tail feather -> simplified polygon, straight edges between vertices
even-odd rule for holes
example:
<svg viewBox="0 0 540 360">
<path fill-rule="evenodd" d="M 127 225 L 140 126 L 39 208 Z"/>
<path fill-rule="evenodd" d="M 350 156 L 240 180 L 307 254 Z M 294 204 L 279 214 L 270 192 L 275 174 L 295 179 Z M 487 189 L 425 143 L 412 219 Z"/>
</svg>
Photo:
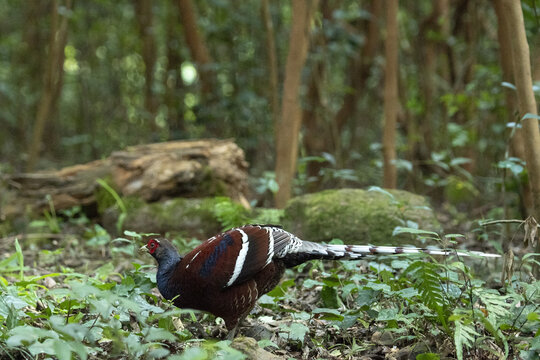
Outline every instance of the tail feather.
<svg viewBox="0 0 540 360">
<path fill-rule="evenodd" d="M 353 260 L 368 256 L 390 254 L 409 254 L 424 253 L 432 255 L 448 256 L 452 255 L 459 256 L 474 256 L 491 258 L 500 257 L 500 255 L 473 251 L 429 248 L 403 247 L 380 246 L 364 245 L 352 245 L 322 244 L 302 240 L 293 234 L 273 225 L 253 225 L 266 229 L 269 237 L 269 245 L 271 257 L 278 259 L 283 262 L 289 267 L 295 266 L 312 259 L 345 260 Z"/>
<path fill-rule="evenodd" d="M 289 252 L 282 257 L 287 266 L 292 267 L 309 260 L 319 259 L 336 260 L 354 260 L 369 256 L 397 254 L 413 254 L 424 253 L 432 255 L 449 256 L 474 256 L 492 258 L 500 257 L 500 255 L 473 251 L 468 251 L 447 249 L 427 248 L 405 247 L 378 246 L 366 245 L 339 245 L 333 244 L 327 245 L 315 243 L 307 241 L 302 241 L 301 245 L 293 251 Z"/>
</svg>

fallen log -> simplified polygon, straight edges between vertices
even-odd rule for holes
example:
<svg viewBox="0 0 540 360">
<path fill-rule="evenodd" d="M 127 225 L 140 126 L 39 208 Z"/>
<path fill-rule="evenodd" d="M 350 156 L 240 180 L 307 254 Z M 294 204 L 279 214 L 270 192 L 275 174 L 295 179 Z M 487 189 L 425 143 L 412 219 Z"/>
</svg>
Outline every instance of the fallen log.
<svg viewBox="0 0 540 360">
<path fill-rule="evenodd" d="M 0 190 L 3 194 L 0 204 L 0 219 L 7 219 L 29 212 L 41 212 L 52 205 L 57 210 L 69 208 L 77 205 L 86 206 L 96 204 L 96 191 L 100 186 L 95 180 L 104 179 L 120 196 L 137 196 L 148 202 L 174 197 L 227 196 L 246 205 L 247 177 L 247 163 L 244 157 L 244 152 L 231 140 L 206 139 L 190 141 L 175 141 L 134 146 L 113 153 L 108 158 L 87 163 L 68 167 L 55 171 L 14 174 L 6 177 L 7 189 Z"/>
</svg>

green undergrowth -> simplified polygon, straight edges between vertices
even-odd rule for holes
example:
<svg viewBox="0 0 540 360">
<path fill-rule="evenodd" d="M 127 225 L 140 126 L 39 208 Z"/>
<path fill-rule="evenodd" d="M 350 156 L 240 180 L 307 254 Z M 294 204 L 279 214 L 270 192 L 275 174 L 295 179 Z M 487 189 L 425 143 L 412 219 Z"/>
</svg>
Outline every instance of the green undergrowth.
<svg viewBox="0 0 540 360">
<path fill-rule="evenodd" d="M 499 277 L 502 260 L 455 256 L 444 258 L 421 255 L 385 256 L 358 261 L 321 262 L 313 261 L 287 271 L 281 284 L 261 299 L 241 330 L 242 335 L 257 337 L 256 348 L 287 358 L 353 359 L 362 356 L 382 357 L 394 353 L 417 359 L 497 359 L 510 358 L 537 359 L 540 352 L 540 282 L 530 280 L 531 267 L 536 257 L 531 254 L 516 262 L 510 283 L 502 285 L 494 276 Z M 151 257 L 137 254 L 136 250 L 143 242 L 143 235 L 127 231 L 124 238 L 114 239 L 101 227 L 73 218 L 60 225 L 77 222 L 86 229 L 84 235 L 60 237 L 55 246 L 44 248 L 43 241 L 38 243 L 13 241 L 7 257 L 0 259 L 0 353 L 2 359 L 188 359 L 243 359 L 249 357 L 230 341 L 223 340 L 226 333 L 221 319 L 199 312 L 177 308 L 162 299 L 155 289 L 155 265 Z M 235 220 L 232 205 L 224 201 L 217 215 L 229 221 L 226 225 L 234 226 L 236 221 L 252 220 L 239 216 Z M 188 239 L 173 239 L 182 252 L 192 250 L 200 241 Z M 439 239 L 437 234 L 401 228 L 399 232 Z M 475 276 L 470 264 L 478 265 L 486 271 Z M 263 220 L 269 220 L 277 214 L 269 213 Z"/>
</svg>

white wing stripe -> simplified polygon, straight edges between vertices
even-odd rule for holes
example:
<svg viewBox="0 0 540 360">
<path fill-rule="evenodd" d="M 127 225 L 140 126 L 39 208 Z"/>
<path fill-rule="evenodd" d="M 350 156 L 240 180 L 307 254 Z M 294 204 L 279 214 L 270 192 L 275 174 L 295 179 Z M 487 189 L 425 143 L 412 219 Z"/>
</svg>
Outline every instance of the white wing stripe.
<svg viewBox="0 0 540 360">
<path fill-rule="evenodd" d="M 231 286 L 236 280 L 239 276 L 243 268 L 248 251 L 249 247 L 248 235 L 244 231 L 240 229 L 236 229 L 236 231 L 240 232 L 242 236 L 242 247 L 237 257 L 233 274 L 232 275 L 226 286 Z"/>
<path fill-rule="evenodd" d="M 274 240 L 273 231 L 270 229 L 266 229 L 269 237 L 268 250 L 267 260 L 266 261 L 265 266 L 269 264 L 271 261 L 274 255 Z"/>
</svg>

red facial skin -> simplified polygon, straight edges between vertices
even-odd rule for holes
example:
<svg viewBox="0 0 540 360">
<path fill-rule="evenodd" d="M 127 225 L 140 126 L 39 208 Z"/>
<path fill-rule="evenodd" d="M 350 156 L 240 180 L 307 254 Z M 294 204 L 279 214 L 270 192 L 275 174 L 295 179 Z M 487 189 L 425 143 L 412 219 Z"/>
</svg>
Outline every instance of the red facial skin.
<svg viewBox="0 0 540 360">
<path fill-rule="evenodd" d="M 150 254 L 153 254 L 159 246 L 160 245 L 158 241 L 155 239 L 152 238 L 148 241 L 147 246 L 146 246 Z"/>
</svg>

